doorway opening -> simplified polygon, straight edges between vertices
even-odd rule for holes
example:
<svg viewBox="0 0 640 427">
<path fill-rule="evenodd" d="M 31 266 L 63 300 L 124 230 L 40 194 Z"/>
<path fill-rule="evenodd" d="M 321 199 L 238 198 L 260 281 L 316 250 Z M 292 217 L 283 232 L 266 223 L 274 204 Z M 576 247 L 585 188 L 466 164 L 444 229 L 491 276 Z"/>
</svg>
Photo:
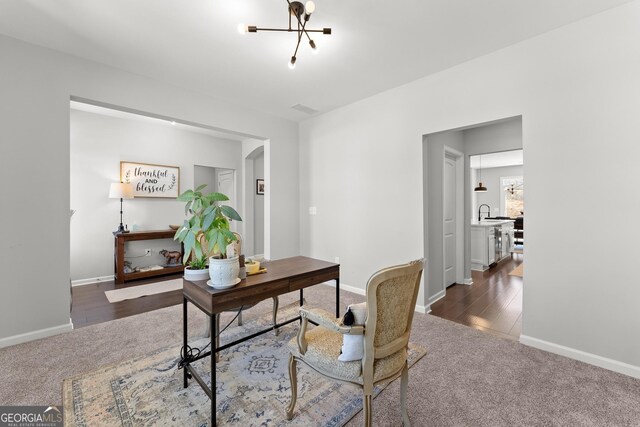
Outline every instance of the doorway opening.
<svg viewBox="0 0 640 427">
<path fill-rule="evenodd" d="M 498 153 L 502 155 L 517 150 L 523 159 L 522 120 L 520 116 L 430 134 L 423 136 L 423 187 L 425 256 L 429 263 L 425 278 L 424 306 L 433 307 L 441 299 L 449 300 L 470 292 L 475 295 L 486 278 L 472 270 L 475 252 L 474 247 L 474 231 L 478 224 L 478 207 L 484 204 L 483 221 L 507 216 L 505 212 L 517 209 L 516 201 L 522 193 L 518 186 L 523 187 L 524 177 L 522 161 L 519 170 L 499 173 L 497 166 L 493 165 L 497 175 L 495 179 L 487 153 Z M 492 233 L 487 234 L 481 242 L 486 253 L 497 254 L 495 228 L 491 226 Z M 500 229 L 499 250 L 513 247 L 513 234 Z M 476 187 L 488 187 L 486 193 L 475 193 Z M 512 255 L 509 250 L 500 254 L 504 263 L 509 259 L 504 254 Z M 482 172 L 476 163 L 482 154 Z M 519 258 L 513 262 L 521 263 L 523 254 L 515 253 Z M 478 322 L 482 322 L 482 313 L 474 315 Z M 483 186 L 479 186 L 478 179 L 482 173 Z M 486 265 L 497 265 L 492 258 Z M 491 201 L 484 200 L 485 195 L 492 197 Z"/>
<path fill-rule="evenodd" d="M 175 260 L 173 270 L 165 269 L 170 263 L 164 254 L 180 251 L 180 244 L 174 241 L 171 225 L 181 225 L 185 218 L 184 203 L 176 201 L 176 195 L 206 182 L 205 192 L 222 192 L 230 198 L 228 204 L 234 207 L 245 221 L 231 223 L 232 229 L 242 234 L 254 225 L 245 220 L 244 153 L 254 148 L 256 137 L 94 101 L 73 97 L 70 101 L 70 208 L 73 212 L 70 230 L 71 316 L 74 327 L 80 327 L 137 314 L 181 303 L 180 291 L 168 291 L 146 296 L 142 305 L 140 298 L 110 303 L 104 292 L 182 278 L 182 273 L 175 274 Z M 123 222 L 130 233 L 140 232 L 154 239 L 128 239 L 123 251 L 124 261 L 118 271 L 125 283 L 114 283 L 114 232 L 120 221 L 120 199 L 108 197 L 110 184 L 122 182 L 121 162 L 171 168 L 176 193 L 160 197 L 138 196 L 123 201 Z M 260 141 L 267 155 L 269 151 L 266 139 Z"/>
</svg>

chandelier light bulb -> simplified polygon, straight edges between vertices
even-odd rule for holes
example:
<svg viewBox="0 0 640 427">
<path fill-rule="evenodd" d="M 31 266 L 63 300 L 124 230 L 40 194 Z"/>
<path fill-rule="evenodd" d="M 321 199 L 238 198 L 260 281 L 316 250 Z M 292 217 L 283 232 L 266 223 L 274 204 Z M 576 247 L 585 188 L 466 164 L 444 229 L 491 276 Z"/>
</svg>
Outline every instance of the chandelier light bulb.
<svg viewBox="0 0 640 427">
<path fill-rule="evenodd" d="M 240 23 L 239 25 L 238 23 L 237 29 L 240 34 L 246 34 L 248 31 L 248 27 L 244 24 Z"/>
<path fill-rule="evenodd" d="M 311 46 L 312 50 L 313 53 L 316 54 L 318 53 L 318 48 L 314 41 L 315 40 L 309 40 L 309 45 Z"/>
<path fill-rule="evenodd" d="M 307 15 L 311 15 L 315 10 L 315 3 L 312 1 L 310 0 L 306 2 L 305 7 L 305 12 Z"/>
<path fill-rule="evenodd" d="M 294 56 L 292 56 L 290 62 L 288 64 L 289 69 L 295 69 L 296 59 L 296 57 Z"/>
</svg>

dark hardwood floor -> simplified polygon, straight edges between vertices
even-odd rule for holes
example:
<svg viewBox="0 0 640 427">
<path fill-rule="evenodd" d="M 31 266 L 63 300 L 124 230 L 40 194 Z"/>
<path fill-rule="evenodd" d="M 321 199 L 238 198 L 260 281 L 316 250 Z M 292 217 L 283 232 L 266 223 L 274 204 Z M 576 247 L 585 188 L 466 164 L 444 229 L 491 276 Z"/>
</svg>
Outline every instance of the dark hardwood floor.
<svg viewBox="0 0 640 427">
<path fill-rule="evenodd" d="M 72 292 L 72 306 L 71 317 L 75 328 L 78 328 L 138 314 L 182 303 L 182 290 L 178 290 L 114 303 L 110 303 L 103 292 L 108 290 L 124 288 L 167 280 L 182 278 L 183 273 L 140 280 L 117 285 L 112 281 L 73 287 Z"/>
<path fill-rule="evenodd" d="M 508 339 L 518 340 L 521 332 L 523 278 L 508 274 L 523 262 L 523 255 L 516 253 L 496 266 L 484 272 L 472 271 L 473 286 L 456 284 L 447 288 L 445 297 L 431 305 L 431 314 L 449 320 Z"/>
<path fill-rule="evenodd" d="M 446 319 L 505 338 L 518 340 L 521 330 L 522 298 L 522 278 L 508 274 L 523 262 L 523 254 L 514 254 L 511 258 L 502 262 L 497 266 L 485 272 L 471 272 L 474 284 L 470 286 L 457 284 L 448 288 L 445 297 L 431 305 L 431 314 Z M 110 304 L 103 291 L 118 289 L 182 277 L 182 273 L 173 275 L 145 279 L 118 285 L 111 281 L 75 287 L 73 289 L 73 306 L 71 314 L 74 326 L 78 328 L 138 314 L 182 303 L 182 291 L 178 290 Z"/>
</svg>

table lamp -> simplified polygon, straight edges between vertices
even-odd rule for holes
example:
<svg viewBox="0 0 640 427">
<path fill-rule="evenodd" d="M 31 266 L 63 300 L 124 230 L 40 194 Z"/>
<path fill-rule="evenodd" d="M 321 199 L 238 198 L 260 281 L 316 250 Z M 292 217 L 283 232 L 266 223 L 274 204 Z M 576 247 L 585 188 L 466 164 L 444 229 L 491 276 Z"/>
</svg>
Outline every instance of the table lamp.
<svg viewBox="0 0 640 427">
<path fill-rule="evenodd" d="M 123 199 L 130 199 L 134 198 L 133 192 L 133 188 L 132 184 L 128 183 L 111 183 L 109 194 L 109 198 L 119 198 L 121 206 L 120 209 L 120 223 L 118 229 L 113 234 L 125 233 L 129 232 L 123 225 L 122 218 L 123 212 L 122 207 Z"/>
</svg>

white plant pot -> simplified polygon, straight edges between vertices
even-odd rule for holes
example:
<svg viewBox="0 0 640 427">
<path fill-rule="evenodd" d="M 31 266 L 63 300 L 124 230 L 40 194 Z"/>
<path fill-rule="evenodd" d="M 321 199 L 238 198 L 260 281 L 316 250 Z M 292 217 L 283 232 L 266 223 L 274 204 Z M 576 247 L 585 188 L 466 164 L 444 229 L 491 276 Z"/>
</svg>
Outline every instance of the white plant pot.
<svg viewBox="0 0 640 427">
<path fill-rule="evenodd" d="M 235 256 L 227 259 L 220 259 L 212 257 L 209 260 L 209 276 L 211 280 L 211 284 L 215 287 L 220 286 L 228 286 L 236 283 L 239 275 L 239 257 Z"/>
<path fill-rule="evenodd" d="M 185 267 L 184 272 L 184 279 L 191 281 L 196 281 L 205 280 L 209 279 L 209 269 L 194 270 L 189 267 Z"/>
</svg>

